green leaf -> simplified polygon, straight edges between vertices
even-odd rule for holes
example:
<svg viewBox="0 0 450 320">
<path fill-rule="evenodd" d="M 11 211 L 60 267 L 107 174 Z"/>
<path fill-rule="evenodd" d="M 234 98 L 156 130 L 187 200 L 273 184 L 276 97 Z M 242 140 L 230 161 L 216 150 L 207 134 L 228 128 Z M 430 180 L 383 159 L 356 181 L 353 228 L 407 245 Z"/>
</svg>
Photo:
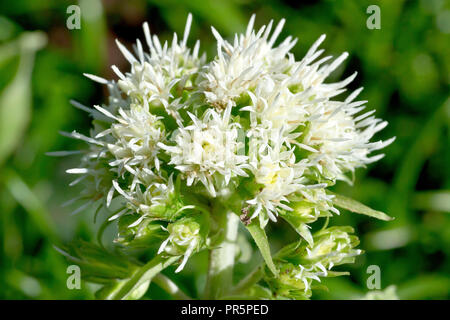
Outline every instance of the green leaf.
<svg viewBox="0 0 450 320">
<path fill-rule="evenodd" d="M 58 236 L 56 231 L 56 227 L 46 207 L 45 206 L 36 194 L 33 189 L 28 186 L 22 177 L 16 172 L 12 170 L 4 170 L 2 179 L 5 184 L 13 199 L 23 207 L 29 215 L 30 221 L 33 221 L 40 232 L 53 242 L 58 241 Z"/>
<path fill-rule="evenodd" d="M 116 252 L 108 251 L 101 247 L 93 243 L 78 240 L 64 246 L 54 248 L 72 262 L 80 266 L 83 269 L 82 278 L 86 281 L 97 283 L 108 283 L 114 280 L 130 278 L 140 267 L 136 262 L 132 261 L 126 256 L 117 251 Z"/>
<path fill-rule="evenodd" d="M 105 292 L 103 292 L 105 298 L 109 300 L 125 299 L 132 298 L 136 290 L 140 291 L 140 290 L 144 284 L 144 287 L 146 283 L 151 281 L 153 277 L 170 265 L 177 261 L 179 258 L 179 256 L 173 256 L 168 258 L 164 258 L 158 255 L 149 262 L 137 270 L 129 279 L 123 280 L 121 284 L 114 288 L 113 291 L 108 294 Z"/>
<path fill-rule="evenodd" d="M 388 211 L 396 213 L 396 224 L 399 226 L 413 222 L 409 219 L 414 215 L 408 214 L 411 205 L 410 200 L 418 180 L 421 171 L 426 161 L 435 154 L 437 146 L 444 142 L 442 134 L 446 119 L 449 119 L 450 109 L 450 98 L 447 98 L 443 104 L 437 108 L 421 126 L 420 130 L 410 137 L 414 139 L 409 142 L 408 148 L 405 149 L 406 153 L 401 157 L 402 161 L 397 166 L 391 190 L 387 197 Z"/>
<path fill-rule="evenodd" d="M 246 227 L 250 233 L 258 247 L 264 259 L 267 266 L 276 277 L 278 275 L 278 271 L 274 265 L 270 251 L 270 247 L 268 241 L 265 231 L 260 226 L 258 222 L 254 222 L 247 226 Z"/>
<path fill-rule="evenodd" d="M 333 199 L 333 203 L 337 206 L 355 213 L 367 215 L 381 220 L 388 221 L 395 219 L 380 211 L 375 210 L 355 200 L 335 193 L 328 191 L 328 193 L 335 196 Z"/>
</svg>

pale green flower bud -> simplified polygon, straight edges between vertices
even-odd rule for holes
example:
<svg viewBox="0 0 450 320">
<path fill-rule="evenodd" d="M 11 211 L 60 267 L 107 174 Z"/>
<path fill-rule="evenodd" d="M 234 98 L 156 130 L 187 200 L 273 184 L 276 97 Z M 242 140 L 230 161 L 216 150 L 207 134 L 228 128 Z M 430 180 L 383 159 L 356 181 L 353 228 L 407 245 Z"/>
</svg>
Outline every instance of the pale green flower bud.
<svg viewBox="0 0 450 320">
<path fill-rule="evenodd" d="M 185 205 L 185 197 L 181 193 L 178 186 L 174 185 L 172 177 L 170 177 L 166 183 L 159 183 L 153 182 L 143 193 L 138 188 L 133 196 L 132 202 L 129 203 L 130 208 L 135 210 L 144 217 L 161 220 L 174 221 L 185 215 L 189 210 L 196 207 L 193 205 Z"/>
<path fill-rule="evenodd" d="M 271 277 L 266 273 L 265 281 L 267 282 L 275 298 L 287 298 L 299 300 L 308 299 L 311 295 L 311 283 L 313 278 L 318 279 L 316 274 L 303 270 L 291 263 L 287 263 L 279 262 L 277 265 L 280 271 L 278 278 Z"/>
<path fill-rule="evenodd" d="M 273 291 L 284 297 L 297 299 L 310 297 L 313 279 L 319 282 L 321 277 L 337 276 L 347 274 L 340 272 L 335 272 L 331 271 L 332 267 L 341 264 L 354 262 L 355 256 L 360 254 L 363 251 L 353 248 L 360 243 L 357 237 L 348 234 L 354 230 L 350 227 L 332 227 L 318 231 L 313 237 L 315 243 L 312 246 L 304 242 L 294 243 L 282 249 L 275 258 L 275 262 L 280 270 L 280 275 L 275 279 L 270 272 L 265 272 L 265 280 L 269 285 Z"/>
<path fill-rule="evenodd" d="M 345 227 L 331 227 L 320 231 L 315 234 L 314 237 L 315 242 L 313 247 L 305 249 L 308 254 L 302 258 L 311 263 L 320 263 L 329 270 L 334 266 L 346 263 L 353 263 L 356 256 L 362 253 L 362 250 L 353 248 L 359 244 L 359 237 L 348 234 L 354 232 L 353 228 L 347 226 Z"/>
<path fill-rule="evenodd" d="M 204 247 L 209 229 L 209 226 L 206 217 L 202 214 L 183 218 L 173 223 L 169 224 L 165 230 L 169 232 L 169 236 L 161 245 L 158 251 L 158 254 L 164 253 L 165 254 L 175 256 L 183 256 L 183 260 L 175 272 L 179 272 L 183 269 L 189 258 L 193 253 L 197 252 Z"/>
</svg>

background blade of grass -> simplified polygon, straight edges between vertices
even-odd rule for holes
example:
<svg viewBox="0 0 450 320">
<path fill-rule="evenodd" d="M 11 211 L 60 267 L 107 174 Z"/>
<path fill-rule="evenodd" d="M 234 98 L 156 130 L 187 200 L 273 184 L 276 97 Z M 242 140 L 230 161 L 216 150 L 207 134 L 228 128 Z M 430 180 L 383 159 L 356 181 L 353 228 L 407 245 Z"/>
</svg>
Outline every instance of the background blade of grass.
<svg viewBox="0 0 450 320">
<path fill-rule="evenodd" d="M 312 298 L 350 299 L 366 294 L 367 266 L 380 265 L 382 289 L 396 284 L 401 298 L 449 299 L 447 280 L 450 268 L 450 219 L 447 196 L 450 185 L 450 112 L 448 105 L 450 62 L 450 43 L 443 19 L 450 8 L 446 1 L 390 1 L 350 0 L 346 1 L 204 0 L 163 1 L 149 0 L 117 1 L 84 0 L 80 1 L 0 1 L 0 169 L 0 298 L 77 299 L 93 298 L 96 289 L 83 283 L 82 290 L 68 290 L 66 285 L 68 261 L 52 248 L 53 243 L 74 238 L 92 241 L 97 226 L 92 226 L 92 213 L 88 210 L 72 217 L 68 214 L 75 208 L 62 208 L 61 203 L 76 196 L 80 190 L 67 187 L 69 179 L 63 172 L 77 163 L 75 158 L 47 158 L 44 152 L 80 148 L 79 142 L 60 137 L 57 131 L 89 130 L 91 118 L 68 105 L 71 98 L 89 105 L 105 102 L 105 89 L 83 77 L 82 72 L 94 73 L 107 78 L 115 78 L 109 66 L 116 63 L 125 73 L 129 67 L 112 40 L 119 38 L 129 49 L 136 38 L 143 38 L 142 23 L 148 20 L 151 30 L 165 40 L 171 39 L 173 31 L 182 34 L 188 12 L 193 12 L 193 23 L 188 45 L 200 38 L 202 48 L 210 59 L 217 51 L 209 26 L 214 25 L 228 40 L 236 31 L 243 31 L 251 14 L 256 13 L 256 29 L 274 19 L 275 23 L 286 17 L 286 24 L 277 43 L 290 34 L 300 40 L 292 50 L 298 60 L 322 33 L 328 34 L 322 46 L 328 54 L 336 56 L 343 51 L 349 51 L 349 60 L 331 75 L 330 82 L 346 76 L 356 70 L 359 74 L 350 88 L 366 87 L 359 98 L 369 101 L 368 107 L 377 109 L 376 115 L 388 121 L 390 125 L 376 136 L 375 140 L 396 136 L 397 140 L 384 151 L 386 157 L 366 170 L 357 170 L 354 188 L 340 182 L 334 187 L 337 193 L 346 195 L 378 211 L 386 212 L 397 220 L 385 222 L 353 214 L 342 214 L 329 220 L 332 225 L 352 225 L 361 236 L 361 248 L 367 252 L 347 269 L 351 276 L 324 280 L 330 292 L 318 291 Z M 181 273 L 175 275 L 171 266 L 164 272 L 194 298 L 204 286 L 208 256 L 203 252 L 195 256 Z M 296 232 L 281 219 L 267 228 L 271 248 L 276 250 L 297 238 Z M 33 45 L 33 41 L 22 41 L 24 35 L 42 29 L 49 43 L 40 50 L 24 50 L 21 45 Z M 366 8 L 374 3 L 381 8 L 381 30 L 366 29 Z M 81 30 L 66 29 L 67 6 L 81 5 Z M 236 266 L 236 281 L 261 261 L 255 245 L 250 259 L 243 259 Z M 154 284 L 144 298 L 168 298 L 166 294 Z M 27 59 L 25 52 L 33 53 L 34 59 Z M 322 219 L 312 230 L 322 226 Z"/>
</svg>

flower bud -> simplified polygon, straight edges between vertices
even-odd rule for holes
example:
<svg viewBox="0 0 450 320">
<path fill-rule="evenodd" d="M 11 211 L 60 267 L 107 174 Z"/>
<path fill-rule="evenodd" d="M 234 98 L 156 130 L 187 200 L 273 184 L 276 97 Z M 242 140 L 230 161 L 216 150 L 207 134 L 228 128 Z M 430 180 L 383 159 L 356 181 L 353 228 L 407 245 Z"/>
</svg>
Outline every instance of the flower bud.
<svg viewBox="0 0 450 320">
<path fill-rule="evenodd" d="M 314 237 L 315 242 L 313 247 L 306 249 L 307 254 L 302 258 L 311 263 L 320 263 L 328 269 L 330 269 L 334 266 L 354 262 L 355 256 L 359 255 L 362 251 L 358 249 L 354 249 L 359 243 L 357 236 L 351 235 L 349 233 L 353 232 L 353 228 L 346 226 L 348 227 L 332 227 L 320 231 L 315 234 Z"/>
<path fill-rule="evenodd" d="M 342 275 L 346 273 L 330 271 L 332 267 L 341 264 L 354 262 L 355 256 L 360 254 L 361 250 L 353 248 L 359 243 L 358 237 L 348 234 L 354 230 L 350 227 L 332 227 L 318 231 L 313 235 L 314 243 L 312 246 L 304 242 L 293 243 L 287 246 L 280 251 L 275 258 L 275 262 L 280 270 L 280 275 L 275 279 L 270 272 L 265 272 L 265 280 L 274 292 L 284 297 L 297 299 L 302 298 L 309 298 L 311 295 L 312 281 L 315 280 L 319 282 L 321 277 L 326 277 Z"/>
<path fill-rule="evenodd" d="M 206 241 L 209 227 L 206 219 L 203 214 L 199 214 L 199 215 L 183 218 L 173 223 L 170 223 L 166 229 L 170 236 L 162 243 L 158 251 L 158 254 L 164 253 L 165 254 L 175 256 L 183 256 L 183 260 L 175 272 L 179 272 L 183 269 L 189 258 L 192 254 L 202 249 Z"/>
<path fill-rule="evenodd" d="M 174 221 L 187 212 L 184 210 L 195 208 L 191 205 L 184 205 L 184 198 L 179 192 L 178 188 L 175 187 L 171 176 L 166 183 L 151 183 L 149 187 L 142 193 L 138 188 L 133 196 L 134 200 L 129 205 L 139 213 L 144 216 L 148 216 L 149 218 L 170 221 Z"/>
<path fill-rule="evenodd" d="M 141 217 L 137 214 L 122 215 L 118 221 L 118 236 L 114 241 L 125 246 L 135 248 L 147 248 L 159 244 L 161 240 L 165 238 L 165 234 L 160 221 L 151 221 L 149 218 L 136 225 L 132 225 Z"/>
<path fill-rule="evenodd" d="M 274 296 L 278 298 L 286 298 L 300 300 L 308 299 L 311 295 L 311 283 L 313 278 L 318 279 L 316 275 L 298 267 L 291 263 L 287 263 L 279 262 L 277 265 L 280 271 L 278 278 L 269 277 L 269 273 L 266 273 L 265 281 L 267 282 Z"/>
</svg>

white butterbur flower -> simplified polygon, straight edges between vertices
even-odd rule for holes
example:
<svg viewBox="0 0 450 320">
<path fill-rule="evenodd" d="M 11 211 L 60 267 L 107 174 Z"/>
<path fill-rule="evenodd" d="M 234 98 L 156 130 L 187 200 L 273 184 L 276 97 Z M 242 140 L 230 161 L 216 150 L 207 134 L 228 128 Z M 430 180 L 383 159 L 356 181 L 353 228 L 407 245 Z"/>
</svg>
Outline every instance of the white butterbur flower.
<svg viewBox="0 0 450 320">
<path fill-rule="evenodd" d="M 187 21 L 183 39 L 179 43 L 177 34 L 174 34 L 171 46 L 166 42 L 162 45 L 157 36 L 151 34 L 147 23 L 144 24 L 144 31 L 147 44 L 150 50 L 150 54 L 144 53 L 142 45 L 138 39 L 136 49 L 137 58 L 118 42 L 118 46 L 131 65 L 131 71 L 124 75 L 117 68 L 113 68 L 120 79 L 118 82 L 119 87 L 126 95 L 139 101 L 144 100 L 150 104 L 163 105 L 167 110 L 169 114 L 179 120 L 179 116 L 176 110 L 178 107 L 178 101 L 171 92 L 175 85 L 186 86 L 192 85 L 190 77 L 198 71 L 200 67 L 204 64 L 205 56 L 199 57 L 199 48 L 200 44 L 198 40 L 192 52 L 186 45 L 193 16 L 189 15 Z"/>
<path fill-rule="evenodd" d="M 380 159 L 383 155 L 369 157 L 370 152 L 383 148 L 391 143 L 394 139 L 372 143 L 369 141 L 373 135 L 384 128 L 388 123 L 372 116 L 373 111 L 367 112 L 360 116 L 352 117 L 355 113 L 365 108 L 359 106 L 366 102 L 364 101 L 353 103 L 348 99 L 344 102 L 331 102 L 318 104 L 311 113 L 311 117 L 315 121 L 310 121 L 308 129 L 303 138 L 302 143 L 310 146 L 317 151 L 311 154 L 309 158 L 314 166 L 327 178 L 332 179 L 348 180 L 344 173 L 355 171 L 354 169 L 365 165 Z M 354 94 L 349 98 L 354 98 Z M 354 93 L 359 93 L 359 90 Z"/>
<path fill-rule="evenodd" d="M 201 119 L 190 113 L 188 113 L 193 123 L 186 127 L 177 128 L 172 139 L 175 144 L 174 146 L 170 146 L 160 143 L 159 146 L 167 152 L 171 157 L 169 164 L 175 165 L 175 168 L 185 175 L 187 179 L 187 185 L 190 186 L 194 183 L 201 181 L 212 196 L 216 197 L 216 190 L 214 181 L 220 180 L 225 188 L 233 177 L 240 176 L 248 176 L 244 169 L 250 166 L 246 165 L 247 157 L 243 155 L 239 155 L 239 150 L 243 147 L 242 143 L 238 139 L 238 134 L 239 124 L 230 122 L 230 118 L 231 106 L 229 106 L 222 115 L 213 109 L 208 109 Z"/>
<path fill-rule="evenodd" d="M 274 147 L 267 146 L 266 150 L 258 150 L 261 154 L 257 162 L 257 167 L 253 170 L 256 183 L 262 186 L 255 198 L 246 202 L 256 206 L 251 219 L 259 215 L 262 227 L 267 223 L 266 214 L 271 220 L 276 221 L 277 211 L 279 208 L 291 211 L 292 209 L 285 203 L 288 202 L 287 196 L 300 190 L 306 180 L 302 175 L 305 167 L 303 162 L 295 163 L 295 157 L 292 150 L 281 151 L 279 144 Z"/>
<path fill-rule="evenodd" d="M 109 93 L 107 103 L 90 108 L 73 101 L 74 106 L 89 113 L 94 119 L 94 127 L 87 136 L 75 131 L 66 135 L 87 142 L 91 147 L 83 152 L 80 165 L 66 171 L 78 177 L 70 185 L 86 184 L 78 199 L 86 201 L 76 212 L 95 202 L 115 210 L 107 221 L 118 220 L 123 237 L 139 230 L 139 239 L 147 239 L 144 233 L 148 232 L 158 243 L 160 257 L 171 256 L 173 261 L 182 259 L 177 271 L 181 270 L 194 253 L 206 248 L 223 231 L 215 219 L 218 210 L 236 213 L 247 226 L 257 220 L 261 229 L 270 221 L 276 222 L 279 216 L 287 221 L 306 242 L 301 242 L 302 253 L 295 252 L 294 263 L 283 261 L 287 273 L 283 283 L 285 296 L 305 297 L 309 295 L 312 281 L 329 275 L 334 265 L 350 262 L 360 251 L 353 249 L 357 240 L 345 232 L 329 228 L 314 234 L 310 225 L 319 219 L 339 213 L 335 196 L 327 189 L 338 180 L 352 181 L 346 176 L 383 156 L 370 154 L 386 146 L 394 140 L 373 142 L 369 141 L 388 124 L 375 117 L 372 111 L 362 113 L 367 102 L 355 100 L 361 89 L 355 91 L 342 101 L 336 99 L 357 74 L 335 83 L 326 82 L 327 77 L 349 56 L 346 52 L 335 59 L 329 56 L 321 57 L 324 51 L 318 48 L 326 36 L 321 36 L 298 62 L 290 51 L 297 41 L 290 36 L 276 44 L 284 23 L 284 19 L 273 29 L 272 22 L 254 31 L 255 15 L 251 18 L 245 34 L 236 34 L 230 43 L 213 28 L 213 34 L 217 41 L 217 54 L 208 63 L 197 42 L 192 50 L 187 43 L 192 18 L 189 14 L 182 40 L 175 34 L 172 41 L 161 44 L 156 36 L 151 34 L 147 23 L 143 25 L 147 50 L 138 39 L 132 52 L 117 41 L 118 47 L 130 64 L 129 70 L 123 72 L 112 66 L 119 80 L 108 80 L 92 75 L 85 76 L 107 86 Z M 162 228 L 170 234 L 165 239 L 156 237 Z M 132 245 L 133 236 L 121 243 Z M 54 155 L 67 155 L 71 152 L 61 152 Z"/>
<path fill-rule="evenodd" d="M 227 106 L 230 101 L 234 105 L 234 100 L 249 89 L 256 86 L 264 77 L 275 76 L 285 70 L 284 59 L 286 55 L 296 42 L 289 37 L 281 44 L 278 47 L 272 48 L 284 24 L 284 19 L 279 23 L 270 37 L 269 37 L 272 27 L 272 22 L 267 26 L 261 27 L 259 31 L 255 33 L 253 27 L 255 16 L 252 16 L 245 34 L 236 35 L 232 44 L 222 38 L 216 30 L 212 28 L 213 33 L 216 38 L 218 51 L 216 59 L 206 66 L 206 71 L 201 75 L 204 79 L 200 84 L 200 88 L 205 95 L 208 102 L 213 105 L 221 107 Z"/>
<path fill-rule="evenodd" d="M 158 117 L 148 112 L 148 106 L 142 106 L 132 105 L 130 109 L 125 111 L 119 108 L 118 121 L 111 126 L 108 130 L 114 138 L 114 143 L 108 143 L 108 150 L 118 159 L 114 161 L 109 165 L 124 168 L 132 173 L 136 172 L 134 168 L 139 169 L 147 168 L 150 169 L 155 168 L 159 171 L 159 160 L 157 156 L 159 151 L 157 144 L 165 139 L 165 135 L 164 128 Z"/>
</svg>

